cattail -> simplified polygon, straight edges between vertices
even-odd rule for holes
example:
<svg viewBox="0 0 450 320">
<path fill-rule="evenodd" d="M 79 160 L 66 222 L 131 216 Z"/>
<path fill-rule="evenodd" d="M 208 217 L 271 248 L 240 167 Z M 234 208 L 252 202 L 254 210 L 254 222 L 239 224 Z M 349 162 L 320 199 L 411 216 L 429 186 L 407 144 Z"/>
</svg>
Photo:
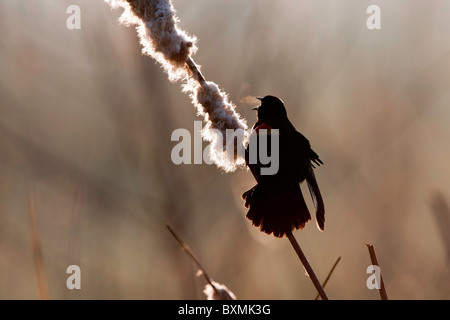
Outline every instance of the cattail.
<svg viewBox="0 0 450 320">
<path fill-rule="evenodd" d="M 120 18 L 120 22 L 129 25 L 135 25 L 143 48 L 143 53 L 149 55 L 159 62 L 168 75 L 170 81 L 184 80 L 183 91 L 189 94 L 199 115 L 203 116 L 206 125 L 202 133 L 203 140 L 210 142 L 211 158 L 218 167 L 228 172 L 233 171 L 238 167 L 245 164 L 244 149 L 244 144 L 247 138 L 247 124 L 235 110 L 235 105 L 229 101 L 227 94 L 220 90 L 217 84 L 205 80 L 192 58 L 197 49 L 195 36 L 190 36 L 184 31 L 178 28 L 178 19 L 175 14 L 175 10 L 170 0 L 104 0 L 113 7 L 123 7 L 124 11 Z"/>
<path fill-rule="evenodd" d="M 203 275 L 207 283 L 203 291 L 207 297 L 208 300 L 236 300 L 236 296 L 224 285 L 213 281 L 204 268 L 198 259 L 188 245 L 180 237 L 170 225 L 166 225 L 167 228 L 190 258 L 192 259 L 199 269 L 196 275 L 199 276 Z"/>
<path fill-rule="evenodd" d="M 204 117 L 206 123 L 202 133 L 203 139 L 210 142 L 211 150 L 210 157 L 218 166 L 228 172 L 233 171 L 239 166 L 245 164 L 244 148 L 243 147 L 244 143 L 247 138 L 247 127 L 245 122 L 235 110 L 234 106 L 229 100 L 226 93 L 222 92 L 214 82 L 205 81 L 200 83 L 190 80 L 184 87 L 185 91 L 191 92 L 192 103 L 196 106 L 198 114 Z"/>
<path fill-rule="evenodd" d="M 187 71 L 185 68 L 185 64 L 188 58 L 197 50 L 196 45 L 196 38 L 188 35 L 183 31 L 178 28 L 178 19 L 175 14 L 171 1 L 155 0 L 104 0 L 113 7 L 121 7 L 125 10 L 118 21 L 126 25 L 136 25 L 137 30 L 141 45 L 143 54 L 149 55 L 160 63 L 168 75 L 171 81 L 175 81 L 187 77 Z"/>
</svg>

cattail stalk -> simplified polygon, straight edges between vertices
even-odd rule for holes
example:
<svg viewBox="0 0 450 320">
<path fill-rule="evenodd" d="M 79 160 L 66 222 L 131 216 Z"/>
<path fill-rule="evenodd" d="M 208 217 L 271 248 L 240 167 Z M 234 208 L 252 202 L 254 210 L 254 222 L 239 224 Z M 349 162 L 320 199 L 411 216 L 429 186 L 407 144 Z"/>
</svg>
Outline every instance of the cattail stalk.
<svg viewBox="0 0 450 320">
<path fill-rule="evenodd" d="M 308 275 L 319 294 L 323 301 L 324 300 L 329 300 L 329 299 L 315 273 L 303 252 L 300 246 L 295 238 L 291 232 L 287 235 L 287 236 L 305 269 Z"/>
<path fill-rule="evenodd" d="M 205 78 L 204 78 L 199 69 L 197 65 L 192 58 L 189 57 L 187 61 L 186 62 L 187 67 L 188 67 L 190 72 L 191 72 L 193 78 L 201 85 L 206 82 Z"/>
<path fill-rule="evenodd" d="M 203 275 L 208 283 L 213 288 L 215 292 L 218 292 L 211 279 L 206 271 L 203 267 L 202 265 L 188 245 L 182 240 L 170 225 L 166 225 L 167 228 L 180 245 L 182 248 L 195 263 L 200 270 Z"/>
<path fill-rule="evenodd" d="M 29 228 L 31 248 L 33 257 L 33 261 L 36 275 L 39 298 L 42 300 L 49 300 L 50 298 L 49 290 L 43 255 L 38 223 L 36 208 L 34 187 L 30 182 L 28 188 L 29 189 L 28 212 Z"/>
<path fill-rule="evenodd" d="M 366 243 L 367 248 L 368 246 L 369 254 L 371 259 L 372 265 L 375 265 L 381 268 L 379 265 L 375 252 L 375 250 L 372 244 Z M 385 287 L 382 274 L 380 274 L 380 282 L 381 282 L 379 291 L 380 293 L 381 300 L 388 300 L 388 298 Z"/>
<path fill-rule="evenodd" d="M 338 258 L 332 267 L 329 273 L 323 283 L 322 282 L 322 286 L 324 289 L 329 280 L 337 265 L 340 262 L 341 258 L 342 257 L 338 257 Z M 318 293 L 317 296 L 316 295 L 315 300 L 318 300 L 320 296 Z"/>
<path fill-rule="evenodd" d="M 170 225 L 166 225 L 167 228 L 177 241 L 182 248 L 195 263 L 205 278 L 208 283 L 205 287 L 204 292 L 209 300 L 236 300 L 236 296 L 224 285 L 214 281 L 209 276 L 204 268 L 193 252 L 190 248 L 178 235 Z"/>
<path fill-rule="evenodd" d="M 449 233 L 450 227 L 450 209 L 448 204 L 444 196 L 440 193 L 436 193 L 433 198 L 431 203 L 431 207 L 440 232 L 441 239 L 443 244 L 446 249 L 447 257 L 447 262 L 450 263 L 450 231 Z"/>
</svg>

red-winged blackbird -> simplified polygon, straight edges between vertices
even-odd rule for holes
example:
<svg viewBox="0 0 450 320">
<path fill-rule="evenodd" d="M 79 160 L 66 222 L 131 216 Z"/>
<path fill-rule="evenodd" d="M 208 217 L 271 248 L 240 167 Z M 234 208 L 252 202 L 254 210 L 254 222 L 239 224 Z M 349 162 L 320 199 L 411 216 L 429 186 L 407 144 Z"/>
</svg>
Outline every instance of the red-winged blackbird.
<svg viewBox="0 0 450 320">
<path fill-rule="evenodd" d="M 248 210 L 247 217 L 256 226 L 268 234 L 272 233 L 277 237 L 282 237 L 290 233 L 295 229 L 302 229 L 311 217 L 300 188 L 300 183 L 306 180 L 316 209 L 316 220 L 318 229 L 324 231 L 325 212 L 323 200 L 313 171 L 313 162 L 318 166 L 323 164 L 318 155 L 311 149 L 309 141 L 300 133 L 296 130 L 289 120 L 284 104 L 279 98 L 272 96 L 267 96 L 258 99 L 262 102 L 259 107 L 254 108 L 257 112 L 257 121 L 254 125 L 251 137 L 257 134 L 257 139 L 261 139 L 260 134 L 261 129 L 265 129 L 268 136 L 266 141 L 270 142 L 270 129 L 278 129 L 279 163 L 278 172 L 272 175 L 261 175 L 261 168 L 265 167 L 258 158 L 258 161 L 249 161 L 249 146 L 246 150 L 246 162 L 257 182 L 256 186 L 245 192 L 242 197 Z M 272 135 L 276 132 L 272 130 Z"/>
</svg>

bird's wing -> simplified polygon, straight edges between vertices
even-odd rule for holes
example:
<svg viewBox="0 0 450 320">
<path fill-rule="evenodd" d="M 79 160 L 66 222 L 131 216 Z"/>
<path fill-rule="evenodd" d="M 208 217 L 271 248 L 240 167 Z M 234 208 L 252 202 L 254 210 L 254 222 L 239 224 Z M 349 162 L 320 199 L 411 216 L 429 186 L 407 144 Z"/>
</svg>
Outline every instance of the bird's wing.
<svg viewBox="0 0 450 320">
<path fill-rule="evenodd" d="M 318 229 L 322 231 L 324 230 L 325 216 L 325 209 L 323 199 L 313 170 L 315 163 L 318 167 L 323 164 L 322 160 L 319 157 L 316 152 L 311 149 L 309 141 L 300 133 L 296 131 L 296 137 L 295 139 L 299 141 L 298 144 L 304 146 L 302 152 L 298 152 L 296 156 L 299 161 L 305 161 L 305 157 L 307 160 L 309 165 L 307 165 L 304 173 L 305 177 L 312 199 L 314 205 L 316 210 L 316 221 Z M 299 153 L 305 153 L 301 155 Z"/>
</svg>

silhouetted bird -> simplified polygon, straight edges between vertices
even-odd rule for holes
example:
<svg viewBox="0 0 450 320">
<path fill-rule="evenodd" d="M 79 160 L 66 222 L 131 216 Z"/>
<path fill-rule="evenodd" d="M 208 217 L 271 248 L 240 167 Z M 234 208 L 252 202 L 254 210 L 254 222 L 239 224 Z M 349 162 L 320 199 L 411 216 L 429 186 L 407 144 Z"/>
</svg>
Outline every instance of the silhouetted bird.
<svg viewBox="0 0 450 320">
<path fill-rule="evenodd" d="M 261 168 L 269 167 L 259 160 L 259 156 L 257 163 L 249 163 L 251 159 L 248 145 L 246 151 L 246 162 L 257 182 L 256 186 L 245 192 L 242 197 L 248 210 L 247 217 L 256 226 L 268 234 L 272 233 L 277 237 L 282 237 L 290 233 L 295 229 L 302 229 L 311 217 L 300 188 L 300 183 L 306 180 L 316 209 L 316 220 L 318 229 L 324 231 L 325 213 L 323 200 L 313 171 L 314 163 L 319 166 L 323 163 L 311 148 L 309 142 L 302 134 L 298 132 L 288 119 L 284 104 L 279 98 L 272 96 L 267 96 L 258 99 L 262 102 L 259 107 L 254 108 L 257 112 L 257 121 L 254 125 L 250 140 L 252 142 L 252 137 L 262 141 L 261 134 L 266 132 L 270 157 L 276 156 L 270 153 L 275 148 L 271 144 L 270 134 L 277 133 L 270 129 L 278 129 L 279 157 L 279 171 L 272 175 L 261 174 Z"/>
</svg>

